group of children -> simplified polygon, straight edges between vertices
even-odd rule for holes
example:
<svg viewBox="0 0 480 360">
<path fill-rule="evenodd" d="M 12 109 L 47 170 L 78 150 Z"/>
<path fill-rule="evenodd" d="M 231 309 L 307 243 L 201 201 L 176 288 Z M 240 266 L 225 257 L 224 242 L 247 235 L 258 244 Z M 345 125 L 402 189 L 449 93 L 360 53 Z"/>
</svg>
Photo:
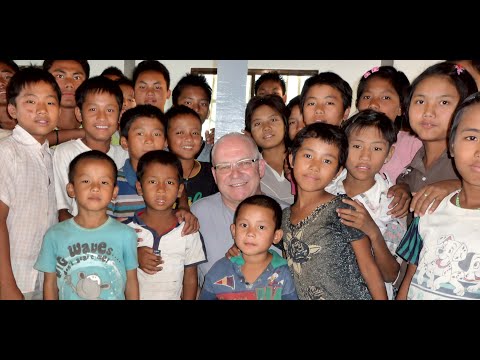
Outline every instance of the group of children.
<svg viewBox="0 0 480 360">
<path fill-rule="evenodd" d="M 379 299 L 480 297 L 474 237 L 478 212 L 480 101 L 474 79 L 461 65 L 445 61 L 428 68 L 410 84 L 404 74 L 389 66 L 376 67 L 363 74 L 357 90 L 357 114 L 349 117 L 353 90 L 341 77 L 329 71 L 308 78 L 299 97 L 285 105 L 285 88 L 275 74 L 254 87 L 258 93 L 246 105 L 245 130 L 256 142 L 269 169 L 261 183 L 264 194 L 247 198 L 237 207 L 231 229 L 237 250 L 232 250 L 235 256 L 218 261 L 207 274 L 199 299 Z M 133 77 L 137 105 L 128 109 L 119 84 L 103 75 L 86 80 L 75 90 L 75 115 L 82 124 L 85 137 L 58 145 L 52 155 L 47 138 L 58 125 L 63 94 L 52 73 L 31 66 L 16 72 L 7 88 L 8 114 L 19 124 L 0 144 L 0 166 L 5 170 L 0 177 L 0 299 L 42 298 L 49 299 L 196 299 L 198 286 L 196 266 L 208 259 L 194 218 L 188 209 L 192 202 L 217 192 L 209 162 L 208 147 L 200 132 L 212 95 L 200 80 L 191 86 L 186 76 L 173 91 L 173 107 L 163 114 L 163 105 L 170 95 L 168 74 L 158 63 L 138 65 Z M 285 259 L 267 249 L 282 242 Z M 415 216 L 407 232 L 406 216 L 409 209 Z M 119 129 L 119 145 L 111 144 L 113 134 Z M 292 205 L 282 211 L 274 198 Z M 229 284 L 245 281 L 234 293 Z M 207 152 L 204 162 L 198 155 Z"/>
</svg>

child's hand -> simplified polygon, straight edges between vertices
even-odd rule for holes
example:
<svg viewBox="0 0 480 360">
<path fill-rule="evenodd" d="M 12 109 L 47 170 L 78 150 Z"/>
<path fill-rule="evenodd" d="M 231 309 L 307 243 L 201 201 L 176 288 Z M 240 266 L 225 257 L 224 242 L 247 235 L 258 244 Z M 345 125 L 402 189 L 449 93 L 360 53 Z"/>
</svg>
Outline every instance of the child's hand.
<svg viewBox="0 0 480 360">
<path fill-rule="evenodd" d="M 410 207 L 410 211 L 413 211 L 415 217 L 419 216 L 423 216 L 428 210 L 429 214 L 433 213 L 436 209 L 440 203 L 447 195 L 460 188 L 461 184 L 460 180 L 455 179 L 453 180 L 446 180 L 437 182 L 426 186 L 420 189 L 413 197 Z M 430 204 L 432 206 L 429 208 Z"/>
<path fill-rule="evenodd" d="M 351 205 L 354 209 L 341 208 L 337 208 L 337 213 L 339 216 L 342 223 L 346 225 L 360 230 L 368 236 L 370 237 L 369 233 L 371 234 L 376 229 L 378 232 L 379 230 L 377 226 L 364 206 L 357 200 L 346 199 L 342 199 L 343 203 Z"/>
<path fill-rule="evenodd" d="M 209 130 L 206 130 L 205 135 L 205 140 L 207 144 L 212 145 L 214 144 L 215 134 L 215 128 L 213 128 Z"/>
<path fill-rule="evenodd" d="M 189 211 L 181 208 L 176 211 L 175 216 L 176 216 L 179 223 L 185 221 L 185 224 L 181 234 L 183 236 L 191 234 L 196 232 L 199 230 L 200 226 L 198 219 Z"/>
<path fill-rule="evenodd" d="M 408 185 L 404 184 L 400 184 L 396 185 L 393 185 L 389 190 L 387 194 L 387 198 L 393 198 L 389 206 L 390 211 L 387 214 L 395 218 L 400 218 L 404 217 L 408 214 L 410 202 L 411 200 L 411 196 Z"/>
<path fill-rule="evenodd" d="M 164 263 L 161 257 L 154 254 L 152 248 L 148 247 L 137 247 L 137 253 L 139 265 L 139 268 L 148 274 L 153 275 L 162 270 L 163 268 L 159 265 Z"/>
<path fill-rule="evenodd" d="M 225 255 L 228 258 L 226 259 L 231 259 L 229 258 L 233 257 L 237 256 L 241 254 L 241 251 L 237 248 L 235 244 L 234 243 L 230 249 L 229 249 Z"/>
</svg>

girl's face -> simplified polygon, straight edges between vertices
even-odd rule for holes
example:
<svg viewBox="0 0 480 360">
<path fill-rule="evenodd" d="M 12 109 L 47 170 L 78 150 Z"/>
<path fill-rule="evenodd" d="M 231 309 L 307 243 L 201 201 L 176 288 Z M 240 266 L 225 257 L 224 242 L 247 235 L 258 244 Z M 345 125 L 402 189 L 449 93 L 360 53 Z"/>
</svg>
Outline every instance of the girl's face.
<svg viewBox="0 0 480 360">
<path fill-rule="evenodd" d="M 264 149 L 270 149 L 278 146 L 284 142 L 285 132 L 285 124 L 281 114 L 271 107 L 266 105 L 262 105 L 253 111 L 251 119 L 251 134 L 257 145 Z"/>
<path fill-rule="evenodd" d="M 292 108 L 291 113 L 288 119 L 288 131 L 290 140 L 293 140 L 296 134 L 304 127 L 305 127 L 305 123 L 303 121 L 303 117 L 301 113 L 299 105 L 297 105 Z"/>
<path fill-rule="evenodd" d="M 396 117 L 402 114 L 400 98 L 390 81 L 377 76 L 367 80 L 366 85 L 362 94 L 360 94 L 358 104 L 358 110 L 361 111 L 367 109 L 371 109 L 376 111 L 385 113 L 390 120 L 395 121 Z"/>
<path fill-rule="evenodd" d="M 466 109 L 458 126 L 455 138 L 452 145 L 452 154 L 454 157 L 455 165 L 463 180 L 463 182 L 476 186 L 480 186 L 480 104 L 477 103 Z"/>
<path fill-rule="evenodd" d="M 305 124 L 309 125 L 316 122 L 322 122 L 339 126 L 343 121 L 347 119 L 350 112 L 350 106 L 346 109 L 343 108 L 342 94 L 338 89 L 326 84 L 315 84 L 306 93 L 303 111 L 303 119 Z"/>
<path fill-rule="evenodd" d="M 446 139 L 452 115 L 460 99 L 460 96 L 454 84 L 445 76 L 433 76 L 426 78 L 417 85 L 414 91 L 410 102 L 409 111 L 409 117 L 410 125 L 414 131 L 422 141 L 443 141 Z"/>
</svg>

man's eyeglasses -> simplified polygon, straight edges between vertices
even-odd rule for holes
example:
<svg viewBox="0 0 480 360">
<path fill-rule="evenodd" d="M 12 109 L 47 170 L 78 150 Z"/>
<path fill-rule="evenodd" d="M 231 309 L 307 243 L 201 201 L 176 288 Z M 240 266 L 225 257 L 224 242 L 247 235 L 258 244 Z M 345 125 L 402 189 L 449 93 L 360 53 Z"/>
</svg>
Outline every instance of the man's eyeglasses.
<svg viewBox="0 0 480 360">
<path fill-rule="evenodd" d="M 259 160 L 260 159 L 243 159 L 233 163 L 221 163 L 214 166 L 216 172 L 220 174 L 226 174 L 232 171 L 234 166 L 237 170 L 242 171 L 246 171 L 250 169 L 255 165 L 253 164 Z"/>
</svg>

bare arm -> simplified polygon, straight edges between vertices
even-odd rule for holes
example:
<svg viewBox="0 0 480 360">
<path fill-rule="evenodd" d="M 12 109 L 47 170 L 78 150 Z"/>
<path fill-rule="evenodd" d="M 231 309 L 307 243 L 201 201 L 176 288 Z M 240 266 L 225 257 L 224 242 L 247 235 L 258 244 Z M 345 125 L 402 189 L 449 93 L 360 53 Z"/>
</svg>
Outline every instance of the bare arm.
<svg viewBox="0 0 480 360">
<path fill-rule="evenodd" d="M 56 273 L 45 273 L 43 292 L 43 296 L 44 300 L 58 300 L 59 298 L 57 283 L 57 278 Z"/>
<path fill-rule="evenodd" d="M 78 129 L 69 129 L 53 131 L 48 134 L 47 136 L 50 146 L 58 145 L 67 141 L 81 138 L 85 137 L 85 131 L 82 127 Z M 57 139 L 57 131 L 58 131 L 58 142 Z"/>
<path fill-rule="evenodd" d="M 412 199 L 410 207 L 410 211 L 414 212 L 415 216 L 423 216 L 426 212 L 431 203 L 432 205 L 429 210 L 430 214 L 434 212 L 442 200 L 449 194 L 456 190 L 461 188 L 461 181 L 457 179 L 451 180 L 445 180 L 433 183 L 422 188 L 416 192 Z"/>
<path fill-rule="evenodd" d="M 197 270 L 197 266 L 189 266 L 184 268 L 183 287 L 183 293 L 182 300 L 195 300 L 197 295 L 198 283 Z"/>
<path fill-rule="evenodd" d="M 382 277 L 371 252 L 371 245 L 367 235 L 361 239 L 351 242 L 353 250 L 354 250 L 361 274 L 365 281 L 373 300 L 387 300 L 387 295 L 384 283 Z"/>
<path fill-rule="evenodd" d="M 21 300 L 25 298 L 19 289 L 16 283 L 11 265 L 10 250 L 9 235 L 7 225 L 6 223 L 9 211 L 9 207 L 0 200 L 0 300 L 14 299 Z"/>
<path fill-rule="evenodd" d="M 164 263 L 160 255 L 155 255 L 152 248 L 146 246 L 142 246 L 137 248 L 137 256 L 139 264 L 139 268 L 149 275 L 153 275 L 159 271 L 161 271 L 163 268 L 159 265 Z"/>
<path fill-rule="evenodd" d="M 58 216 L 59 222 L 61 222 L 69 219 L 73 217 L 68 211 L 67 209 L 62 209 L 58 211 Z"/>
<path fill-rule="evenodd" d="M 139 287 L 137 275 L 137 271 L 138 270 L 134 269 L 132 270 L 128 270 L 127 272 L 127 276 L 125 294 L 126 300 L 139 300 Z"/>
<path fill-rule="evenodd" d="M 354 209 L 340 208 L 337 210 L 342 222 L 346 225 L 360 230 L 366 234 L 370 239 L 375 261 L 385 282 L 393 282 L 397 277 L 400 267 L 394 256 L 391 253 L 387 246 L 383 236 L 380 231 L 380 230 L 362 203 L 356 200 L 344 199 L 343 202 L 354 207 Z"/>
<path fill-rule="evenodd" d="M 412 264 L 408 264 L 408 266 L 403 280 L 400 286 L 398 293 L 397 292 L 396 300 L 407 300 L 407 296 L 410 285 L 414 275 L 415 275 L 417 269 L 417 265 Z"/>
</svg>

